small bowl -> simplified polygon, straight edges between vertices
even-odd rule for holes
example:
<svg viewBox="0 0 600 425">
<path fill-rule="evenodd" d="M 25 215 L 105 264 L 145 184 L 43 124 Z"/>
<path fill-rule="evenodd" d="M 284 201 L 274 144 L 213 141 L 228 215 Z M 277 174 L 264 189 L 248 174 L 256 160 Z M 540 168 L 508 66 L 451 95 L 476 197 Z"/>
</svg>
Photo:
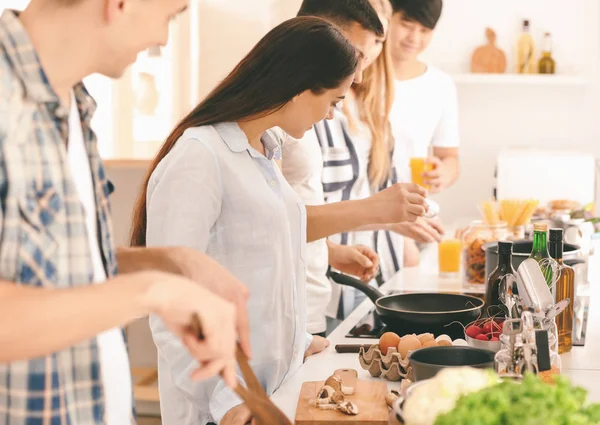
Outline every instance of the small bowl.
<svg viewBox="0 0 600 425">
<path fill-rule="evenodd" d="M 501 341 L 484 341 L 473 338 L 466 336 L 466 340 L 469 346 L 476 348 L 492 351 L 496 354 L 501 348 Z"/>
<path fill-rule="evenodd" d="M 495 353 L 492 351 L 472 347 L 456 346 L 445 346 L 441 347 L 432 347 L 424 348 L 414 351 L 409 357 L 409 374 L 413 382 L 421 381 L 432 378 L 441 370 L 450 367 L 457 367 L 468 366 L 483 369 L 494 369 L 494 363 Z"/>
</svg>

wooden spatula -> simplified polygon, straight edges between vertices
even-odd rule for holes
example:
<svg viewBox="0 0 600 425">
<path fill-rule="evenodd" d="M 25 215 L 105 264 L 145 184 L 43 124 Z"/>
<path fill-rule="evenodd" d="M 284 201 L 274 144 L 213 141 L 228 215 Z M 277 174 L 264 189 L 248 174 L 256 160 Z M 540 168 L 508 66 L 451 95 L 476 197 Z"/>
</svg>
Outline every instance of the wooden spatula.
<svg viewBox="0 0 600 425">
<path fill-rule="evenodd" d="M 256 425 L 292 425 L 291 422 L 275 404 L 270 400 L 256 377 L 249 364 L 246 356 L 238 343 L 236 350 L 236 359 L 248 388 L 243 387 L 240 383 L 236 386 L 235 391 L 244 402 L 251 412 Z M 198 336 L 198 339 L 203 340 L 204 336 L 200 319 L 198 315 L 193 314 L 190 326 L 194 334 Z"/>
</svg>

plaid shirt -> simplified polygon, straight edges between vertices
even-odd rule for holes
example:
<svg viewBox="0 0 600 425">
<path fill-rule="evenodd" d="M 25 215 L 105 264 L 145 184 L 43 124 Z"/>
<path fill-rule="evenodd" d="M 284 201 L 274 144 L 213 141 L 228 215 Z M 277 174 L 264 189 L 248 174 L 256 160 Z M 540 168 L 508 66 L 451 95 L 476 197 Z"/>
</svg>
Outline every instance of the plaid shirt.
<svg viewBox="0 0 600 425">
<path fill-rule="evenodd" d="M 15 11 L 5 11 L 0 18 L 0 233 L 0 278 L 22 285 L 51 288 L 66 288 L 93 284 L 93 269 L 83 208 L 70 173 L 66 150 L 69 111 L 60 101 L 48 82 L 33 46 Z M 0 425 L 90 425 L 103 424 L 104 402 L 97 340 L 91 339 L 46 357 L 0 365 Z M 107 276 L 116 275 L 116 251 L 113 243 L 108 196 L 111 191 L 97 147 L 97 140 L 89 125 L 96 104 L 81 83 L 74 88 L 95 188 L 98 224 L 98 236 Z M 28 315 L 37 313 L 25 310 Z M 25 337 L 35 339 L 35 334 Z"/>
</svg>

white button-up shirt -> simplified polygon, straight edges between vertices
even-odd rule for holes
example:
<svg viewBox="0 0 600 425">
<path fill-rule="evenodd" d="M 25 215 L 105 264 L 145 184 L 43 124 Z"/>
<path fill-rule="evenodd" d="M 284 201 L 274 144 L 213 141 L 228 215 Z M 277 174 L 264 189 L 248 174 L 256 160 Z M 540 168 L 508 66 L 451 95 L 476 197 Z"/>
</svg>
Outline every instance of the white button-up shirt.
<svg viewBox="0 0 600 425">
<path fill-rule="evenodd" d="M 251 366 L 268 394 L 272 394 L 286 378 L 301 366 L 304 352 L 313 338 L 306 332 L 306 291 L 305 286 L 306 214 L 304 205 L 283 177 L 273 159 L 279 155 L 280 145 L 275 141 L 282 138 L 274 129 L 267 131 L 262 138 L 266 157 L 250 146 L 244 133 L 235 122 L 188 129 L 152 174 L 147 190 L 147 246 L 189 246 L 205 252 L 218 261 L 250 289 L 249 312 L 253 358 Z M 218 378 L 199 383 L 191 381 L 190 374 L 198 366 L 176 337 L 169 332 L 159 318 L 151 317 L 150 324 L 159 355 L 159 381 L 163 425 L 202 425 L 211 421 L 219 423 L 225 413 L 242 401 Z"/>
</svg>

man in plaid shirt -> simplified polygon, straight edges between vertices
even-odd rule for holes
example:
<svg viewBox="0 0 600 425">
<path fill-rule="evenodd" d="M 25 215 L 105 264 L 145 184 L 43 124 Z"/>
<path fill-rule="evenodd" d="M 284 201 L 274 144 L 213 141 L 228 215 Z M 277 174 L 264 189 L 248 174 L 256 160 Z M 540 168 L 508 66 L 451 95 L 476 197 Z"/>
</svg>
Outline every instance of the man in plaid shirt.
<svg viewBox="0 0 600 425">
<path fill-rule="evenodd" d="M 202 366 L 193 375 L 199 380 L 222 372 L 230 386 L 235 385 L 235 341 L 237 332 L 245 349 L 249 352 L 245 304 L 248 295 L 244 286 L 208 257 L 186 248 L 154 249 L 114 248 L 108 197 L 112 190 L 97 150 L 96 138 L 89 125 L 96 106 L 80 80 L 95 72 L 118 78 L 141 50 L 167 42 L 169 21 L 185 9 L 187 0 L 34 0 L 21 15 L 7 9 L 0 19 L 0 425 L 120 425 L 133 423 L 131 381 L 121 327 L 134 319 L 152 313 L 160 316 Z M 201 342 L 189 331 L 189 319 L 196 312 L 203 323 L 205 337 Z"/>
</svg>

